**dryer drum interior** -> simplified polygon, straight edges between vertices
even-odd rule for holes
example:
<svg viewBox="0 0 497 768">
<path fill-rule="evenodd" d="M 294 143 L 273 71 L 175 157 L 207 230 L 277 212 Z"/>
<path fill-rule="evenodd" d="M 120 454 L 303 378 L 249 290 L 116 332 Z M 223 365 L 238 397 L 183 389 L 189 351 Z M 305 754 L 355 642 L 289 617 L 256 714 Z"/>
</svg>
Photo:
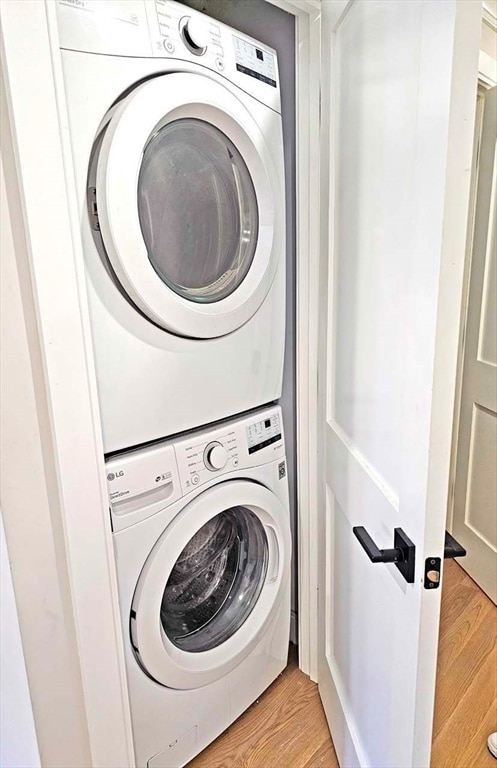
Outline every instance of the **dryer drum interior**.
<svg viewBox="0 0 497 768">
<path fill-rule="evenodd" d="M 198 119 L 180 119 L 165 124 L 154 133 L 145 147 L 138 182 L 138 207 L 140 223 L 150 262 L 161 279 L 174 291 L 188 300 L 204 303 L 218 301 L 236 290 L 250 269 L 256 249 L 258 230 L 258 211 L 256 194 L 249 170 L 242 156 L 231 140 L 215 126 Z"/>
<path fill-rule="evenodd" d="M 264 527 L 256 515 L 242 506 L 236 506 L 222 512 L 204 524 L 183 549 L 172 570 L 164 590 L 161 607 L 161 620 L 164 631 L 174 645 L 187 652 L 201 652 L 215 647 L 229 638 L 242 626 L 256 604 L 265 580 L 268 560 L 268 546 Z"/>
</svg>

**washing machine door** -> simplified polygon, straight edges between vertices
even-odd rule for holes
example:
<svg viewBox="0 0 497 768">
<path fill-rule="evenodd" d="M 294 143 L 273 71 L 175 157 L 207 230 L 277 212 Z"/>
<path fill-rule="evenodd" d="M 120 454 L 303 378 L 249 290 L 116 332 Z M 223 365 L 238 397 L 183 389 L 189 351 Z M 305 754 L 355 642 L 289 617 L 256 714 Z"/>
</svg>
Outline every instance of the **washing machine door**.
<svg viewBox="0 0 497 768">
<path fill-rule="evenodd" d="M 165 530 L 151 552 L 141 572 L 132 602 L 130 625 L 131 640 L 139 663 L 150 676 L 163 685 L 178 689 L 188 689 L 200 687 L 220 678 L 236 666 L 252 649 L 281 604 L 282 593 L 289 577 L 291 550 L 288 513 L 274 494 L 264 487 L 253 482 L 238 480 L 219 484 L 201 494 L 184 509 Z"/>
<path fill-rule="evenodd" d="M 134 304 L 157 325 L 185 337 L 210 338 L 228 334 L 246 322 L 257 310 L 269 291 L 283 248 L 283 192 L 265 137 L 245 103 L 220 83 L 199 73 L 179 72 L 156 77 L 138 86 L 114 109 L 101 144 L 96 170 L 96 203 L 101 236 L 115 274 Z M 269 108 L 258 105 L 267 127 L 282 119 Z"/>
</svg>

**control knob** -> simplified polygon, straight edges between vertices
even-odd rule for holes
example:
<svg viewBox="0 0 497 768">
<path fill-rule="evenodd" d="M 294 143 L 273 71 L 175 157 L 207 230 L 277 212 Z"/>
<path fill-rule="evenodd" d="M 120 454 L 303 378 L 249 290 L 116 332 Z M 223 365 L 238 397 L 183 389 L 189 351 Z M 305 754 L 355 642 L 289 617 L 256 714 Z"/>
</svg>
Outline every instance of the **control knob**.
<svg viewBox="0 0 497 768">
<path fill-rule="evenodd" d="M 183 23 L 182 31 L 183 39 L 192 52 L 198 55 L 202 55 L 206 50 L 209 42 L 208 29 L 205 23 L 195 18 L 189 18 Z"/>
<path fill-rule="evenodd" d="M 204 461 L 206 468 L 212 471 L 217 471 L 223 469 L 225 466 L 228 458 L 226 448 L 221 443 L 214 441 L 207 445 L 204 451 Z"/>
</svg>

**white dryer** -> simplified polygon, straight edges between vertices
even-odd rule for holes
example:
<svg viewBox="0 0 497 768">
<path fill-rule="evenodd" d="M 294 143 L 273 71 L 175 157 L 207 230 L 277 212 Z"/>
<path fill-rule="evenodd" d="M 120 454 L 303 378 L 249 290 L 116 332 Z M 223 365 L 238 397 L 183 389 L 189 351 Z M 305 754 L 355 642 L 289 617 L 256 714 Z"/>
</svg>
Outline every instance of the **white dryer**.
<svg viewBox="0 0 497 768">
<path fill-rule="evenodd" d="M 185 437 L 116 455 L 106 463 L 136 761 L 138 768 L 179 768 L 204 748 L 237 718 L 281 672 L 287 663 L 290 619 L 290 578 L 291 545 L 285 452 L 280 407 L 272 407 Z"/>
<path fill-rule="evenodd" d="M 285 323 L 285 274 L 284 168 L 277 55 L 266 46 L 171 0 L 58 0 L 57 7 L 66 104 L 86 267 L 90 312 L 105 449 L 107 453 L 184 431 L 273 401 L 281 395 Z"/>
</svg>

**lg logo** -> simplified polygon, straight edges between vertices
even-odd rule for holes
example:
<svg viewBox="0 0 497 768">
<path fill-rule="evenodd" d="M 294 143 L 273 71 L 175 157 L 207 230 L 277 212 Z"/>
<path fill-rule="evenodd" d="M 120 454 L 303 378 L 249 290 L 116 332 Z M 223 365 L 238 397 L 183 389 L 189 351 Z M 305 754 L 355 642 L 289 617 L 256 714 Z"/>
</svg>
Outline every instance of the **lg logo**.
<svg viewBox="0 0 497 768">
<path fill-rule="evenodd" d="M 115 473 L 112 472 L 107 475 L 107 479 L 109 482 L 114 480 L 115 479 L 123 476 L 124 475 L 124 471 L 122 470 Z"/>
</svg>

